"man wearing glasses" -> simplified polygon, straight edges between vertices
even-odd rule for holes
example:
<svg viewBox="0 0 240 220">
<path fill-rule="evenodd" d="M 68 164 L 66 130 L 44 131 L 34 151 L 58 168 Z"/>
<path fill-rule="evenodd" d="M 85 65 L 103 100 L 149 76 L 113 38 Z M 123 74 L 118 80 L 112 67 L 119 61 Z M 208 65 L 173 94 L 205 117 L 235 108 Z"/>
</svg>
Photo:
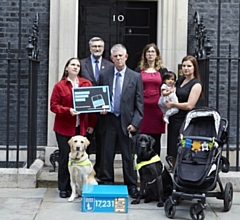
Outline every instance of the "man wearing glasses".
<svg viewBox="0 0 240 220">
<path fill-rule="evenodd" d="M 91 81 L 93 86 L 96 86 L 98 82 L 98 78 L 100 73 L 106 70 L 111 67 L 113 67 L 113 63 L 107 60 L 102 57 L 104 50 L 104 41 L 99 37 L 94 37 L 90 39 L 89 44 L 90 51 L 91 55 L 90 56 L 86 58 L 81 60 L 81 69 L 82 77 L 83 77 Z"/>
<path fill-rule="evenodd" d="M 99 74 L 104 72 L 110 68 L 111 67 L 113 67 L 113 63 L 107 60 L 102 57 L 104 50 L 104 41 L 99 37 L 94 37 L 89 40 L 89 47 L 91 55 L 88 57 L 81 60 L 81 76 L 87 79 L 91 82 L 93 86 L 97 86 L 98 82 Z M 96 173 L 96 177 L 98 177 L 99 169 L 100 169 L 101 149 L 101 137 L 99 134 L 99 122 L 100 124 L 99 117 L 92 137 L 90 134 L 88 137 L 91 143 L 92 142 L 93 144 L 93 137 L 95 137 L 96 143 L 96 157 L 95 162 L 94 169 Z M 90 151 L 91 151 L 91 146 L 89 147 Z"/>
</svg>

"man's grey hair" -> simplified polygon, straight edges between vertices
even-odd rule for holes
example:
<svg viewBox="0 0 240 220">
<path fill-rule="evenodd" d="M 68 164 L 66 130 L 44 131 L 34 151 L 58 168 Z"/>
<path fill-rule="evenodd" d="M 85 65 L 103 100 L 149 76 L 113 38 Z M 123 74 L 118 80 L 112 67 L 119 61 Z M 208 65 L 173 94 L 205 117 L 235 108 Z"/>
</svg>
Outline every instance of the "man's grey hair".
<svg viewBox="0 0 240 220">
<path fill-rule="evenodd" d="M 111 55 L 112 55 L 114 51 L 118 50 L 123 49 L 125 55 L 126 53 L 127 55 L 127 50 L 125 46 L 121 44 L 114 44 L 116 45 L 112 46 L 111 51 Z"/>
<path fill-rule="evenodd" d="M 96 41 L 101 41 L 103 44 L 104 47 L 104 42 L 102 38 L 98 37 L 94 37 L 89 40 L 89 45 L 91 48 L 92 43 Z"/>
</svg>

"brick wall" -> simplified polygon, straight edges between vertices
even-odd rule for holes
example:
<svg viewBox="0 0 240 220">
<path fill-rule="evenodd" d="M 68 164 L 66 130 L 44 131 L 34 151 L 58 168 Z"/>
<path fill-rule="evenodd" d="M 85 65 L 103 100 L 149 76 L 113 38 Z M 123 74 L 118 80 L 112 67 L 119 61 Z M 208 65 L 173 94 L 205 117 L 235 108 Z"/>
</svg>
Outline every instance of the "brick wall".
<svg viewBox="0 0 240 220">
<path fill-rule="evenodd" d="M 188 27 L 188 54 L 194 54 L 195 44 L 195 38 L 194 19 L 193 19 L 195 11 L 199 11 L 201 16 L 203 16 L 203 19 L 208 35 L 213 46 L 212 53 L 213 56 L 216 56 L 217 52 L 218 30 L 219 0 L 189 0 Z M 239 0 L 221 0 L 221 14 L 220 36 L 219 40 L 221 44 L 220 53 L 223 54 L 225 53 L 226 49 L 228 49 L 228 44 L 231 43 L 233 47 L 232 46 L 232 51 L 233 55 L 237 55 L 238 51 L 239 35 Z"/>
<path fill-rule="evenodd" d="M 20 1 L 5 0 L 1 0 L 0 15 L 0 101 L 0 125 L 0 145 L 5 145 L 7 136 L 6 132 L 7 128 L 6 120 L 7 116 L 7 93 L 10 94 L 9 98 L 10 102 L 10 107 L 9 116 L 10 122 L 8 125 L 10 128 L 10 144 L 16 143 L 16 129 L 18 122 L 20 125 L 20 145 L 26 145 L 27 133 L 27 122 L 28 74 L 28 63 L 26 46 L 28 43 L 28 39 L 32 32 L 32 28 L 36 12 L 39 12 L 39 41 L 38 41 L 40 65 L 38 77 L 38 124 L 37 145 L 46 145 L 47 141 L 47 130 L 48 82 L 48 69 L 49 35 L 49 17 L 50 5 L 49 0 L 24 0 Z M 9 58 L 10 66 L 10 72 L 8 76 L 7 58 Z M 20 120 L 18 121 L 17 109 L 20 108 Z M 11 47 L 10 53 L 8 53 L 8 42 L 10 42 Z M 10 84 L 10 91 L 8 93 L 7 86 L 8 81 Z M 22 3 L 21 12 L 21 17 L 19 14 L 20 3 Z M 19 29 L 21 33 L 21 41 L 19 41 Z M 20 74 L 18 74 L 18 69 L 21 68 Z"/>
<path fill-rule="evenodd" d="M 239 44 L 240 38 L 239 33 L 240 21 L 239 0 L 189 0 L 188 34 L 188 54 L 194 54 L 196 45 L 195 38 L 195 24 L 193 19 L 195 11 L 198 11 L 203 18 L 203 22 L 207 31 L 207 34 L 213 47 L 212 50 L 211 57 L 222 57 L 229 58 L 229 44 L 231 44 L 231 57 L 238 58 L 240 53 L 239 48 Z M 213 107 L 217 107 L 221 115 L 229 120 L 229 127 L 230 143 L 236 143 L 235 140 L 239 134 L 237 134 L 236 129 L 239 122 L 237 119 L 238 93 L 239 81 L 238 83 L 239 68 L 237 60 L 231 63 L 231 72 L 229 69 L 228 59 L 224 59 L 219 61 L 219 65 L 218 67 L 216 61 L 210 61 L 209 82 L 209 106 Z M 219 81 L 217 81 L 217 77 L 219 77 Z"/>
</svg>

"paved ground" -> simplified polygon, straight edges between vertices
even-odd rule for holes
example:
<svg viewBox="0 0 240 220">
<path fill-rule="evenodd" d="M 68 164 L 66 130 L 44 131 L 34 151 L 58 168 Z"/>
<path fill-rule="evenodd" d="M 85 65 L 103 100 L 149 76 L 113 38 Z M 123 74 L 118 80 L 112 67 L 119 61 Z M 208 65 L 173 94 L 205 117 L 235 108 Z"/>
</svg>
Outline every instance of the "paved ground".
<svg viewBox="0 0 240 220">
<path fill-rule="evenodd" d="M 0 219 L 9 220 L 69 220 L 77 219 L 92 220 L 134 220 L 143 219 L 141 220 L 149 219 L 153 220 L 168 219 L 165 215 L 164 208 L 158 208 L 155 202 L 146 204 L 142 203 L 138 205 L 133 205 L 129 204 L 128 214 L 116 213 L 85 213 L 81 212 L 81 199 L 77 198 L 74 202 L 70 203 L 65 199 L 59 198 L 57 188 L 18 189 L 14 188 L 0 188 Z M 240 211 L 240 192 L 234 192 L 233 203 L 231 210 L 228 212 L 223 212 L 223 200 L 219 200 L 215 198 L 207 198 L 207 207 L 205 213 L 205 220 L 235 220 L 239 219 Z M 176 214 L 174 219 L 183 220 L 191 219 L 189 212 L 190 205 L 195 201 L 182 201 L 177 208 Z M 128 199 L 130 204 L 132 199 Z"/>
</svg>

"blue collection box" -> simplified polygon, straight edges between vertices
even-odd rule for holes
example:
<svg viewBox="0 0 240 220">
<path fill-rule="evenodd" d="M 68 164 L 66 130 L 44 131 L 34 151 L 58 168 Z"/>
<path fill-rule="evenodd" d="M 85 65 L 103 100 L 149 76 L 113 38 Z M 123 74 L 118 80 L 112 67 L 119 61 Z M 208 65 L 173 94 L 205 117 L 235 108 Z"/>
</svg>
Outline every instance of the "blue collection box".
<svg viewBox="0 0 240 220">
<path fill-rule="evenodd" d="M 106 212 L 123 213 L 127 213 L 128 211 L 128 193 L 127 186 L 125 185 L 83 185 L 82 192 L 82 212 Z"/>
</svg>

